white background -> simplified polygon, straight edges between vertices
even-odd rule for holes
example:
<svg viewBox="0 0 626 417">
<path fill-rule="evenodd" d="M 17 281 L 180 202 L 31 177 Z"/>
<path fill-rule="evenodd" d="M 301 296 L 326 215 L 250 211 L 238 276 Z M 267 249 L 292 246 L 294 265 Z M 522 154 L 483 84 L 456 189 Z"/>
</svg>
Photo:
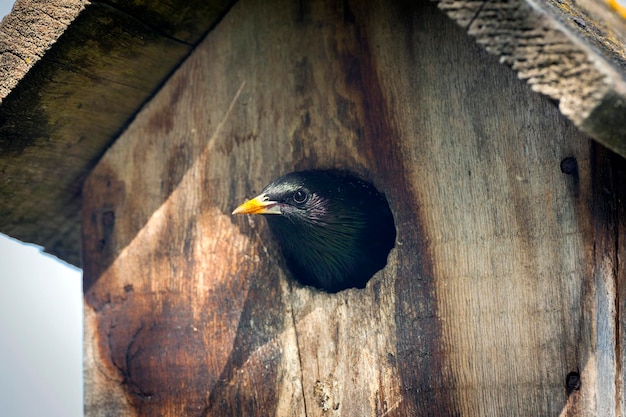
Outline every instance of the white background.
<svg viewBox="0 0 626 417">
<path fill-rule="evenodd" d="M 23 245 L 0 234 L 0 415 L 8 417 L 29 417 L 40 416 L 63 417 L 77 417 L 83 415 L 82 398 L 82 295 L 80 270 L 71 267 L 50 256 L 41 254 L 37 247 Z"/>
</svg>

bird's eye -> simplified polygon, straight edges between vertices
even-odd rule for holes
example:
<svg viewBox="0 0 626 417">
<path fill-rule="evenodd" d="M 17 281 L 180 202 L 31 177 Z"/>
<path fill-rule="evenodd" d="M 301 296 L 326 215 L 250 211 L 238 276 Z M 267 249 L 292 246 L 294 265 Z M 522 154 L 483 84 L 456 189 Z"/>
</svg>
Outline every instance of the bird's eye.
<svg viewBox="0 0 626 417">
<path fill-rule="evenodd" d="M 301 204 L 307 201 L 308 197 L 308 193 L 304 190 L 303 189 L 299 189 L 294 192 L 293 197 L 292 197 L 294 202 L 298 204 Z"/>
</svg>

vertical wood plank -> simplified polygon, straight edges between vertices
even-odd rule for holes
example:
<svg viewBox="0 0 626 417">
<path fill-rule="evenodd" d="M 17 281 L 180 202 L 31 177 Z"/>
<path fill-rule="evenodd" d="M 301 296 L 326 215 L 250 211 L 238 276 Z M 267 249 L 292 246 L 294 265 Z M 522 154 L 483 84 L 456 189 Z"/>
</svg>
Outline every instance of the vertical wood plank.
<svg viewBox="0 0 626 417">
<path fill-rule="evenodd" d="M 623 319 L 622 296 L 624 291 L 623 268 L 619 263 L 624 253 L 622 233 L 624 229 L 624 183 L 626 179 L 626 161 L 597 143 L 593 148 L 593 182 L 594 202 L 593 206 L 594 232 L 593 250 L 594 254 L 594 305 L 591 311 L 596 338 L 594 346 L 594 353 L 596 364 L 594 379 L 598 406 L 597 415 L 618 416 L 623 415 L 623 355 L 621 323 Z"/>
</svg>

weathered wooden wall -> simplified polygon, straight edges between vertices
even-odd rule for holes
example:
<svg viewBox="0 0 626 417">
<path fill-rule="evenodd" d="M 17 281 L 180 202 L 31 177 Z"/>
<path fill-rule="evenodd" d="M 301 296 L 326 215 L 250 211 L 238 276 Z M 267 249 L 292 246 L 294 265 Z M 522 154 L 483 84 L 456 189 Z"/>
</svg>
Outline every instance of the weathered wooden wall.
<svg viewBox="0 0 626 417">
<path fill-rule="evenodd" d="M 47 252 L 80 267 L 80 226 L 81 190 L 85 177 L 146 100 L 150 98 L 181 61 L 230 7 L 231 0 L 88 1 L 84 0 L 17 0 L 13 10 L 0 24 L 0 232 L 24 241 L 41 245 Z"/>
<path fill-rule="evenodd" d="M 429 2 L 302 2 L 241 0 L 175 74 L 103 158 L 85 183 L 82 215 L 86 312 L 86 415 L 199 416 L 436 416 L 623 415 L 622 384 L 624 274 L 617 261 L 626 254 L 618 234 L 624 232 L 624 163 L 577 132 L 550 101 L 540 97 L 477 46 Z M 231 217 L 231 209 L 276 177 L 298 168 L 344 167 L 372 180 L 388 197 L 399 233 L 387 267 L 373 278 L 367 288 L 330 295 L 301 287 L 288 278 L 262 218 Z M 577 369 L 583 378 L 580 390 L 567 397 L 564 377 Z"/>
</svg>

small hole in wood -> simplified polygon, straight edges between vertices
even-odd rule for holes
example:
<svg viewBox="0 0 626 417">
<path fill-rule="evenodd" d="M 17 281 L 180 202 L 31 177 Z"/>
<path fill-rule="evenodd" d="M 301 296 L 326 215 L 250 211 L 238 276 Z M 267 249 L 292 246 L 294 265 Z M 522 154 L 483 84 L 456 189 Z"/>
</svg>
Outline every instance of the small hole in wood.
<svg viewBox="0 0 626 417">
<path fill-rule="evenodd" d="M 569 373 L 568 373 L 566 377 L 565 388 L 566 386 L 566 391 L 568 395 L 572 394 L 575 391 L 579 390 L 581 385 L 581 380 L 579 372 L 573 371 Z"/>
<path fill-rule="evenodd" d="M 568 157 L 566 158 L 565 158 L 561 161 L 560 168 L 563 174 L 570 175 L 576 176 L 578 172 L 578 168 L 577 161 L 575 157 Z"/>
<path fill-rule="evenodd" d="M 102 222 L 103 226 L 105 226 L 110 227 L 114 225 L 115 221 L 115 215 L 114 211 L 109 210 L 102 212 Z"/>
</svg>

